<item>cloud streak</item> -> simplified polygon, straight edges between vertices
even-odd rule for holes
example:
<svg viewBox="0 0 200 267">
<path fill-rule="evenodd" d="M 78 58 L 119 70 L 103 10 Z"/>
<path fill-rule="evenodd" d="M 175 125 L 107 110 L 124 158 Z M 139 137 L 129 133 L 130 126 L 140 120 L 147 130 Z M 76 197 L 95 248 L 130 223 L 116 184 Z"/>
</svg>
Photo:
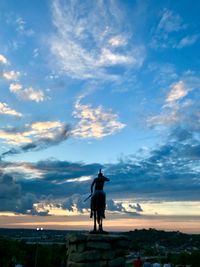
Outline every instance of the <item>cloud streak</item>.
<svg viewBox="0 0 200 267">
<path fill-rule="evenodd" d="M 191 27 L 190 25 L 186 24 L 181 16 L 172 10 L 165 8 L 164 8 L 160 16 L 160 20 L 158 24 L 152 30 L 152 36 L 151 47 L 155 49 L 161 48 L 162 49 L 171 48 L 182 49 L 182 48 L 190 46 L 196 43 L 200 35 L 196 34 L 187 35 L 181 38 L 181 40 L 179 36 L 175 38 L 174 39 L 175 34 L 179 33 L 180 31 L 183 35 L 187 29 Z"/>
<path fill-rule="evenodd" d="M 0 102 L 0 114 L 4 115 L 8 115 L 16 117 L 21 117 L 23 116 L 22 113 L 18 112 L 15 110 L 9 107 L 8 104 L 4 103 L 5 102 Z"/>
<path fill-rule="evenodd" d="M 145 54 L 143 46 L 129 42 L 129 33 L 125 36 L 120 34 L 123 29 L 124 22 L 123 24 L 124 17 L 123 12 L 117 4 L 112 1 L 105 3 L 101 1 L 98 1 L 94 4 L 88 1 L 84 2 L 71 1 L 65 2 L 61 0 L 54 0 L 52 4 L 52 11 L 53 23 L 56 29 L 56 33 L 52 37 L 50 42 L 51 50 L 58 66 L 67 75 L 73 78 L 80 79 L 110 79 L 112 80 L 117 78 L 116 74 L 111 72 L 113 71 L 108 66 L 117 66 L 121 65 L 126 68 L 139 68 L 143 63 Z M 119 46 L 121 50 L 116 50 Z M 97 12 L 100 16 L 96 16 Z"/>
</svg>

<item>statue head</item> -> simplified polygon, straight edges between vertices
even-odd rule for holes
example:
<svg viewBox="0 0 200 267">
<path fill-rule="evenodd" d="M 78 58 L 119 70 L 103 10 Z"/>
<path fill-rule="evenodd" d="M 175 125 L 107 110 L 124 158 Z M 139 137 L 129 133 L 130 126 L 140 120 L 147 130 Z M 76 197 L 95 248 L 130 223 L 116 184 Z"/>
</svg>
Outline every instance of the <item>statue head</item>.
<svg viewBox="0 0 200 267">
<path fill-rule="evenodd" d="M 103 175 L 101 171 L 101 168 L 99 171 L 98 178 L 101 178 Z"/>
</svg>

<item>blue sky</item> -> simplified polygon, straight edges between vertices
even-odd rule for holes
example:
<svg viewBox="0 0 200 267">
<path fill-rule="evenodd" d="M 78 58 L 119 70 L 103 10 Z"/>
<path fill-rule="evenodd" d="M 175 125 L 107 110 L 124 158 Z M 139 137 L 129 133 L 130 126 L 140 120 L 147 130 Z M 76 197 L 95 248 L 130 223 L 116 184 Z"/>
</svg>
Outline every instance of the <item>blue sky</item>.
<svg viewBox="0 0 200 267">
<path fill-rule="evenodd" d="M 108 193 L 108 213 L 125 218 L 145 218 L 149 216 L 173 216 L 177 214 L 186 218 L 196 215 L 195 220 L 199 220 L 200 208 L 199 196 L 200 174 L 199 162 L 200 156 L 199 129 L 200 121 L 199 96 L 200 80 L 199 71 L 200 61 L 198 56 L 200 47 L 199 16 L 200 5 L 197 0 L 192 4 L 187 0 L 177 2 L 171 1 L 73 1 L 68 0 L 36 1 L 6 1 L 2 0 L 0 6 L 0 142 L 1 191 L 0 196 L 3 200 L 0 206 L 2 214 L 13 212 L 27 216 L 44 215 L 46 223 L 51 216 L 80 216 L 87 216 L 89 203 L 83 204 L 82 200 L 88 192 L 91 182 L 100 167 L 111 180 L 106 189 Z"/>
</svg>

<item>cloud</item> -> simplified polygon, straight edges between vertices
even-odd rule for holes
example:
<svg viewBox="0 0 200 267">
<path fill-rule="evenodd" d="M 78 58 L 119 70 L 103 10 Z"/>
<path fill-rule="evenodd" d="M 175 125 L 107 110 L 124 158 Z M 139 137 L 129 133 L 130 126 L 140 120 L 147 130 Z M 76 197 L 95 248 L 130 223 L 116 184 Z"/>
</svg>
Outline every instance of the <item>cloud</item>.
<svg viewBox="0 0 200 267">
<path fill-rule="evenodd" d="M 0 55 L 0 64 L 7 64 L 8 62 L 7 58 L 1 54 Z"/>
<path fill-rule="evenodd" d="M 178 81 L 180 82 L 175 83 L 172 87 L 170 92 L 166 100 L 166 102 L 171 103 L 172 103 L 187 96 L 189 89 L 186 88 L 186 86 L 183 81 Z"/>
<path fill-rule="evenodd" d="M 84 213 L 85 210 L 88 210 L 89 206 L 88 202 L 84 202 L 85 195 L 84 197 L 84 195 L 76 194 L 71 195 L 73 196 L 68 197 L 65 203 L 63 203 L 62 207 L 63 209 L 67 209 L 69 211 L 74 211 L 80 213 Z"/>
<path fill-rule="evenodd" d="M 118 116 L 111 111 L 105 111 L 102 106 L 98 106 L 97 108 L 93 108 L 89 105 L 84 105 L 80 103 L 80 100 L 78 100 L 75 105 L 75 110 L 73 114 L 75 118 L 80 120 L 78 123 L 77 127 L 73 130 L 72 129 L 72 134 L 75 136 L 83 138 L 101 138 L 110 135 L 114 134 L 124 128 L 126 125 L 118 121 Z"/>
<path fill-rule="evenodd" d="M 20 72 L 19 71 L 15 71 L 13 70 L 11 71 L 5 72 L 4 71 L 2 75 L 4 79 L 5 78 L 7 80 L 18 80 L 19 76 L 20 76 Z"/>
<path fill-rule="evenodd" d="M 10 108 L 6 103 L 2 102 L 0 102 L 0 114 L 13 116 L 17 117 L 21 117 L 23 116 L 22 113 L 18 112 L 15 110 Z"/>
<path fill-rule="evenodd" d="M 42 90 L 33 88 L 32 86 L 24 88 L 24 86 L 20 83 L 19 78 L 21 75 L 22 74 L 18 71 L 12 70 L 8 71 L 4 71 L 1 73 L 0 74 L 3 78 L 9 81 L 12 81 L 9 86 L 9 88 L 10 92 L 16 95 L 19 99 L 27 101 L 28 100 L 29 101 L 42 102 L 47 99 L 47 98 Z M 0 63 L 3 62 L 7 62 L 7 59 L 0 55 Z"/>
<path fill-rule="evenodd" d="M 116 212 L 124 214 L 128 214 L 134 216 L 139 216 L 141 211 L 143 211 L 140 205 L 140 204 L 137 203 L 136 205 L 129 203 L 127 205 L 127 202 L 114 201 L 113 199 L 109 199 L 108 201 L 107 199 L 107 210 L 111 212 Z"/>
<path fill-rule="evenodd" d="M 175 14 L 173 11 L 166 8 L 163 11 L 161 18 L 158 24 L 157 29 L 159 31 L 164 31 L 169 33 L 170 32 L 177 32 L 179 31 L 187 28 L 187 27 L 186 23 L 185 25 L 182 18 L 179 14 Z"/>
<path fill-rule="evenodd" d="M 122 55 L 111 52 L 109 49 L 105 48 L 103 49 L 102 50 L 101 55 L 99 61 L 98 60 L 97 64 L 102 65 L 108 66 L 110 65 L 114 65 L 119 64 L 117 65 L 126 64 L 130 64 L 132 63 L 132 59 L 125 55 Z"/>
<path fill-rule="evenodd" d="M 11 83 L 9 87 L 10 92 L 18 94 L 19 93 L 20 93 L 23 87 L 22 84 L 18 83 Z"/>
<path fill-rule="evenodd" d="M 65 2 L 61 0 L 54 0 L 52 4 L 52 15 L 53 23 L 56 29 L 56 33 L 52 37 L 50 41 L 50 47 L 56 61 L 57 67 L 70 77 L 78 79 L 108 79 L 112 80 L 117 78 L 117 74 L 112 71 L 111 67 L 123 65 L 124 69 L 137 68 L 141 66 L 144 60 L 145 54 L 145 50 L 143 46 L 129 41 L 131 37 L 125 28 L 125 16 L 124 16 L 121 8 L 113 1 L 105 3 L 101 1 L 98 1 L 94 4 L 88 1 L 83 2 L 71 1 Z M 120 36 L 123 31 L 124 37 Z M 126 42 L 127 48 L 123 47 Z M 119 46 L 121 50 L 116 51 Z M 94 14 L 100 14 L 97 16 Z"/>
<path fill-rule="evenodd" d="M 39 198 L 42 198 L 42 195 L 51 195 L 55 200 L 59 200 L 66 199 L 66 197 L 69 197 L 75 193 L 83 195 L 86 199 L 87 191 L 89 195 L 91 180 L 97 176 L 98 170 L 103 166 L 97 163 L 87 164 L 79 162 L 75 162 L 61 161 L 51 159 L 47 160 L 36 162 L 37 163 L 19 162 L 18 163 L 10 162 L 0 161 L 0 171 L 10 175 L 19 182 L 22 188 L 23 192 L 27 193 L 31 193 L 35 195 Z"/>
<path fill-rule="evenodd" d="M 108 199 L 106 203 L 106 210 L 109 212 L 113 212 L 123 214 L 128 214 L 133 216 L 137 216 L 143 211 L 141 207 L 138 203 L 135 205 L 129 203 L 117 202 L 112 199 Z M 86 197 L 86 195 L 81 195 L 77 193 L 67 198 L 67 200 L 62 204 L 62 208 L 72 212 L 84 214 L 83 213 L 89 212 L 90 208 L 90 201 L 86 202 L 84 201 Z"/>
<path fill-rule="evenodd" d="M 18 83 L 11 83 L 9 88 L 12 93 L 16 94 L 16 95 L 19 99 L 38 102 L 43 102 L 46 98 L 43 91 L 41 90 L 35 89 L 31 87 L 25 88 L 23 88 L 22 84 Z"/>
<path fill-rule="evenodd" d="M 20 98 L 24 100 L 28 100 L 37 102 L 41 102 L 45 100 L 45 97 L 43 91 L 34 89 L 35 88 L 30 87 L 28 88 L 26 88 L 24 89 L 22 94 L 20 94 Z"/>
<path fill-rule="evenodd" d="M 27 24 L 25 20 L 22 17 L 18 17 L 15 22 L 17 27 L 16 28 L 17 32 L 21 34 L 21 35 L 25 35 L 25 36 L 29 37 L 33 35 L 34 35 L 34 31 L 26 26 Z"/>
<path fill-rule="evenodd" d="M 52 146 L 64 141 L 69 137 L 70 131 L 69 126 L 65 124 L 58 121 L 46 121 L 42 122 L 35 122 L 31 124 L 27 124 L 24 129 L 20 131 L 16 129 L 2 130 L 0 132 L 0 138 L 6 141 L 6 143 L 18 146 L 17 148 L 13 148 L 3 153 L 2 156 L 11 155 L 17 154 L 30 151 L 35 151 L 47 148 L 47 147 Z"/>
<path fill-rule="evenodd" d="M 195 34 L 191 35 L 185 37 L 180 40 L 178 40 L 174 37 L 175 35 L 174 34 L 179 32 L 183 32 L 190 26 L 185 23 L 184 24 L 183 18 L 172 10 L 165 8 L 161 14 L 159 23 L 152 29 L 152 40 L 150 44 L 150 46 L 154 49 L 163 48 L 161 49 L 172 48 L 181 48 L 194 44 L 198 38 L 199 37 Z"/>
<path fill-rule="evenodd" d="M 66 182 L 70 183 L 79 182 L 88 181 L 92 179 L 92 177 L 90 176 L 83 176 L 79 178 L 75 178 L 67 179 Z"/>
<path fill-rule="evenodd" d="M 21 132 L 19 132 L 13 131 L 13 132 L 10 130 L 0 130 L 0 139 L 2 139 L 8 144 L 15 145 L 19 145 L 23 143 L 31 143 L 31 139 L 29 137 L 23 136 L 25 135 Z"/>
<path fill-rule="evenodd" d="M 197 73 L 190 71 L 187 72 L 183 73 L 178 81 L 172 83 L 169 87 L 169 91 L 161 107 L 161 111 L 157 114 L 148 117 L 146 121 L 148 126 L 153 127 L 158 127 L 159 130 L 161 125 L 166 128 L 172 127 L 176 125 L 179 126 L 187 125 L 191 125 L 194 121 L 198 121 L 198 112 L 199 108 L 198 104 L 196 100 L 198 98 L 198 92 L 200 84 L 200 80 Z M 195 93 L 197 97 L 196 99 Z"/>
<path fill-rule="evenodd" d="M 111 44 L 113 46 L 117 46 L 118 47 L 123 46 L 127 44 L 126 38 L 124 38 L 121 36 L 115 36 L 111 37 L 109 41 L 108 40 L 109 44 Z"/>
<path fill-rule="evenodd" d="M 0 174 L 0 211 L 11 211 L 26 214 L 31 214 L 40 215 L 34 208 L 34 203 L 37 203 L 37 199 L 35 195 L 30 193 L 22 194 L 21 185 L 18 183 L 16 183 L 11 175 L 4 174 Z"/>
<path fill-rule="evenodd" d="M 58 203 L 64 208 L 70 211 L 83 213 L 88 211 L 89 206 L 89 202 L 85 203 L 83 201 L 89 193 L 92 179 L 96 177 L 99 168 L 103 168 L 106 176 L 110 178 L 110 182 L 104 186 L 107 193 L 107 210 L 122 213 L 133 215 L 137 215 L 141 213 L 143 209 L 137 201 L 184 201 L 188 200 L 193 201 L 199 199 L 199 187 L 200 183 L 199 178 L 199 163 L 200 157 L 199 128 L 188 128 L 178 127 L 173 129 L 167 137 L 165 143 L 150 150 L 148 154 L 143 157 L 137 158 L 130 155 L 116 163 L 101 165 L 96 163 L 90 164 L 86 164 L 79 162 L 74 162 L 51 160 L 47 160 L 34 163 L 22 163 L 4 162 L 0 161 L 1 171 L 6 172 L 17 179 L 24 193 L 30 193 L 36 196 L 38 203 L 41 203 L 42 198 L 51 195 L 51 203 Z"/>
<path fill-rule="evenodd" d="M 186 36 L 180 40 L 180 41 L 176 46 L 176 48 L 182 49 L 181 48 L 190 46 L 197 42 L 197 41 L 199 38 L 199 34 L 193 34 L 195 35 L 190 35 Z"/>
<path fill-rule="evenodd" d="M 45 170 L 41 170 L 34 165 L 34 164 L 23 162 L 10 163 L 8 162 L 1 162 L 0 167 L 0 172 L 3 172 L 1 173 L 12 175 L 13 178 L 14 176 L 14 179 L 19 181 L 24 179 L 24 177 L 29 180 L 30 179 L 39 179 L 43 177 L 45 173 Z"/>
</svg>

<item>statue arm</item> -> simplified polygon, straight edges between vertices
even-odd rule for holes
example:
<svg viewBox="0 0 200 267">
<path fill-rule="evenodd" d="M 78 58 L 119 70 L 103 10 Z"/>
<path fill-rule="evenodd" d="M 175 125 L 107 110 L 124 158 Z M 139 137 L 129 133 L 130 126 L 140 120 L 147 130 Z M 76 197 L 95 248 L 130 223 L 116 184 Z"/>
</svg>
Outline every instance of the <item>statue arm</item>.
<svg viewBox="0 0 200 267">
<path fill-rule="evenodd" d="M 110 181 L 110 179 L 104 176 L 103 176 L 105 181 Z"/>
<path fill-rule="evenodd" d="M 96 184 L 96 179 L 94 179 L 91 185 L 91 194 L 93 193 L 93 189 L 95 182 Z"/>
</svg>

